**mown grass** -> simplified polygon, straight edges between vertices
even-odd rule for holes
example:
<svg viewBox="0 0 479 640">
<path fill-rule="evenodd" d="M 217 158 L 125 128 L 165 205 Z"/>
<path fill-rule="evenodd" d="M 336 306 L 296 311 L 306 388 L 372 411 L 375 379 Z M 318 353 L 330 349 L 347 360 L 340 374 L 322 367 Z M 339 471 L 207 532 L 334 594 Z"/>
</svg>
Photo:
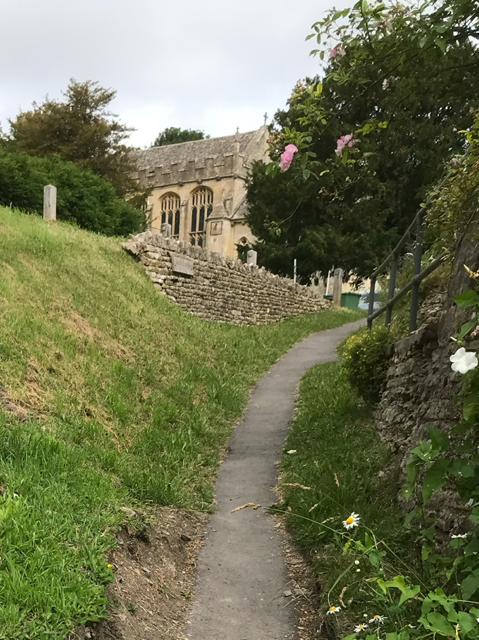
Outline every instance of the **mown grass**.
<svg viewBox="0 0 479 640">
<path fill-rule="evenodd" d="M 276 507 L 284 511 L 295 540 L 308 553 L 321 590 L 320 604 L 325 613 L 330 605 L 342 606 L 342 616 L 327 616 L 328 621 L 337 627 L 330 632 L 340 637 L 353 633 L 354 625 L 364 621 L 363 615 L 386 614 L 390 619 L 398 612 L 386 601 L 372 612 L 371 606 L 374 583 L 368 583 L 367 578 L 378 574 L 364 553 L 354 553 L 354 546 L 345 554 L 344 547 L 350 537 L 364 539 L 364 529 L 372 530 L 384 549 L 383 542 L 394 551 L 388 562 L 395 566 L 397 572 L 406 575 L 415 567 L 417 558 L 412 536 L 403 526 L 404 516 L 397 503 L 398 477 L 387 449 L 373 429 L 371 410 L 361 402 L 351 388 L 339 363 L 330 363 L 312 368 L 302 379 L 297 413 L 285 446 L 281 478 L 283 502 Z M 361 529 L 347 532 L 341 523 L 353 512 L 361 516 Z M 284 483 L 298 484 L 311 488 L 291 487 Z"/>
<path fill-rule="evenodd" d="M 103 554 L 113 543 L 112 532 L 122 521 L 121 505 L 153 503 L 209 510 L 215 474 L 227 437 L 245 405 L 249 388 L 293 343 L 312 332 L 355 320 L 359 314 L 346 310 L 329 311 L 264 327 L 239 327 L 204 322 L 180 310 L 156 291 L 142 270 L 121 248 L 120 241 L 85 232 L 64 224 L 47 225 L 38 217 L 0 208 L 0 384 L 12 403 L 29 410 L 29 421 L 20 425 L 10 413 L 0 413 L 0 482 L 3 487 L 0 498 L 0 639 L 61 639 L 76 624 L 103 616 L 106 608 L 104 586 L 112 576 Z"/>
</svg>

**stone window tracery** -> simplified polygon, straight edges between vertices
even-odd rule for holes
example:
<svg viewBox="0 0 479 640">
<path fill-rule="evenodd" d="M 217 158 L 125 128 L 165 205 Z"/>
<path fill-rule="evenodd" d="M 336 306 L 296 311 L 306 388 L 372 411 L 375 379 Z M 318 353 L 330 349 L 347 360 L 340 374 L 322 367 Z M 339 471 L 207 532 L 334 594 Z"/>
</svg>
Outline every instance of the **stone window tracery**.
<svg viewBox="0 0 479 640">
<path fill-rule="evenodd" d="M 176 239 L 179 239 L 180 231 L 180 210 L 181 204 L 179 196 L 174 193 L 167 193 L 161 197 L 160 202 L 161 220 L 161 224 L 167 223 L 171 225 L 171 236 Z"/>
<path fill-rule="evenodd" d="M 204 247 L 206 238 L 206 221 L 212 212 L 213 206 L 213 194 L 212 190 L 206 187 L 200 187 L 193 192 L 192 197 L 191 219 L 190 236 L 190 241 L 192 245 L 197 246 Z"/>
</svg>

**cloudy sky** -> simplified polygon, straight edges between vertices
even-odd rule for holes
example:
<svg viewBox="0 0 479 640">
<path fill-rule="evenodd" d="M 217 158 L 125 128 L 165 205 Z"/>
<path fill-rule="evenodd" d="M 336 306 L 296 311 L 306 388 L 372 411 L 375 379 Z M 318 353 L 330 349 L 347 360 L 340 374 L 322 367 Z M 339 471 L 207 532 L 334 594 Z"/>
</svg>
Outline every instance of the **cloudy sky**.
<svg viewBox="0 0 479 640">
<path fill-rule="evenodd" d="M 325 10 L 333 6 L 342 8 L 352 3 L 346 0 L 0 0 L 0 15 L 3 28 L 0 43 L 0 123 L 4 131 L 8 129 L 8 118 L 14 118 L 19 111 L 28 109 L 34 100 L 41 102 L 44 97 L 60 98 L 71 77 L 81 81 L 91 79 L 118 91 L 112 108 L 125 123 L 137 129 L 130 139 L 133 144 L 143 147 L 151 144 L 158 132 L 169 126 L 200 129 L 213 136 L 233 134 L 238 126 L 241 132 L 254 129 L 263 124 L 263 113 L 272 114 L 284 105 L 297 79 L 317 72 L 319 61 L 308 56 L 312 44 L 304 41 L 312 23 L 322 17 Z"/>
</svg>

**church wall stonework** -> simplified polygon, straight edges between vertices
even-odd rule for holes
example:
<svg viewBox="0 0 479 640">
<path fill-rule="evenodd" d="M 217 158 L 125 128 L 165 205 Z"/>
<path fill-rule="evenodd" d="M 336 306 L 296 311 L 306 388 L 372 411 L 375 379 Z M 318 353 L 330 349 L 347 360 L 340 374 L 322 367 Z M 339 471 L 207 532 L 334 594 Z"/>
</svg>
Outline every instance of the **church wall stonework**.
<svg viewBox="0 0 479 640">
<path fill-rule="evenodd" d="M 242 325 L 252 325 L 273 323 L 291 317 L 315 312 L 328 308 L 331 304 L 319 296 L 309 288 L 295 283 L 291 280 L 274 275 L 264 269 L 235 260 L 147 231 L 128 240 L 122 247 L 143 265 L 148 275 L 159 290 L 184 309 L 205 320 L 225 322 Z"/>
</svg>

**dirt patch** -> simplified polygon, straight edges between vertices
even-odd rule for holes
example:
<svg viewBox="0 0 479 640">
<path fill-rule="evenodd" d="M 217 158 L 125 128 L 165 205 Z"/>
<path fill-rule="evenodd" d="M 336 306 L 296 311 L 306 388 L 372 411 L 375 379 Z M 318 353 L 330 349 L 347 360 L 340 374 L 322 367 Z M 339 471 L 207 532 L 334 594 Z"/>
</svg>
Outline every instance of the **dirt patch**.
<svg viewBox="0 0 479 640">
<path fill-rule="evenodd" d="M 114 566 L 115 580 L 108 588 L 110 607 L 110 619 L 98 623 L 85 625 L 69 636 L 68 640 L 159 640 L 185 640 L 182 630 L 183 614 L 188 607 L 193 591 L 197 558 L 202 544 L 207 515 L 202 513 L 191 513 L 164 507 L 157 510 L 152 522 L 143 530 L 134 534 L 128 532 L 127 526 L 118 537 L 119 548 L 111 552 L 109 561 Z"/>
<path fill-rule="evenodd" d="M 63 311 L 60 315 L 60 320 L 67 330 L 71 333 L 80 336 L 88 342 L 94 343 L 106 351 L 110 356 L 124 361 L 128 363 L 134 362 L 135 354 L 110 336 L 106 336 L 99 330 L 91 325 L 90 322 L 74 309 L 70 309 L 67 313 Z"/>
<path fill-rule="evenodd" d="M 12 400 L 4 389 L 0 388 L 0 407 L 5 411 L 13 414 L 20 421 L 24 422 L 28 419 L 28 414 L 24 407 L 22 407 L 19 403 Z"/>
</svg>

